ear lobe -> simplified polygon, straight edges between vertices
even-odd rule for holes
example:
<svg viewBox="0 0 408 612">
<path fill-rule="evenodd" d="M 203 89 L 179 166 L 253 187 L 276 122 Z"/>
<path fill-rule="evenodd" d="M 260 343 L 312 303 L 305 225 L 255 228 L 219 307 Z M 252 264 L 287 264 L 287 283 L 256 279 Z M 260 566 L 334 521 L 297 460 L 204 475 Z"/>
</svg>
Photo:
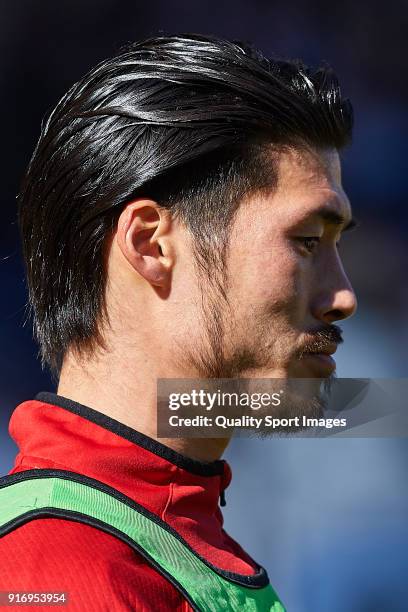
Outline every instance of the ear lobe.
<svg viewBox="0 0 408 612">
<path fill-rule="evenodd" d="M 170 281 L 173 260 L 170 256 L 170 248 L 164 248 L 165 236 L 169 231 L 171 223 L 168 211 L 159 207 L 156 202 L 148 200 L 139 200 L 126 206 L 119 219 L 117 230 L 117 243 L 122 253 L 134 270 L 150 284 L 157 287 L 167 287 Z"/>
</svg>

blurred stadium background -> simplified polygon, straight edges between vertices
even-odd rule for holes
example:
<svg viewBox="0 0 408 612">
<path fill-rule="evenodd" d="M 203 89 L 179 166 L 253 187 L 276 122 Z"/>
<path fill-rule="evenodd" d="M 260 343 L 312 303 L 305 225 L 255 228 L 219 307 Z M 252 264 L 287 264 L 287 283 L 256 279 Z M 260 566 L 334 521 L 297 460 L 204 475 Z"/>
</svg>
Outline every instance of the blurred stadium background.
<svg viewBox="0 0 408 612">
<path fill-rule="evenodd" d="M 342 247 L 346 266 L 359 298 L 359 313 L 343 326 L 346 341 L 338 353 L 338 376 L 353 377 L 407 377 L 408 325 L 406 163 L 408 80 L 406 76 L 408 6 L 405 1 L 379 2 L 290 2 L 267 0 L 212 2 L 85 0 L 19 0 L 15 2 L 0 0 L 1 162 L 0 284 L 2 297 L 0 304 L 1 347 L 0 356 L 0 467 L 3 474 L 11 468 L 15 448 L 7 433 L 8 418 L 15 405 L 42 390 L 53 390 L 53 384 L 37 361 L 29 324 L 24 326 L 26 293 L 15 218 L 15 194 L 39 133 L 41 119 L 71 84 L 91 66 L 117 50 L 122 44 L 160 31 L 209 33 L 250 41 L 268 54 L 302 58 L 312 66 L 327 60 L 339 75 L 344 93 L 352 99 L 356 118 L 354 144 L 344 155 L 344 183 L 362 228 L 345 239 Z M 235 440 L 226 454 L 236 476 L 227 494 L 226 527 L 266 569 L 290 612 L 400 612 L 407 610 L 406 551 L 408 547 L 407 440 L 387 439 L 329 439 L 309 440 Z"/>
</svg>

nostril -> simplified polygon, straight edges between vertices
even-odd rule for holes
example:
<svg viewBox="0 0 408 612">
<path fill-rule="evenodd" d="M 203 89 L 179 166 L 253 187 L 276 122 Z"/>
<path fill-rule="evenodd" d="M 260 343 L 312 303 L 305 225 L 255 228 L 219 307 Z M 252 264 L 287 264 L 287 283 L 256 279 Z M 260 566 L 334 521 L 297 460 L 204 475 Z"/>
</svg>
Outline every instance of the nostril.
<svg viewBox="0 0 408 612">
<path fill-rule="evenodd" d="M 339 309 L 335 309 L 331 311 L 327 314 L 334 320 L 341 320 L 347 317 L 348 315 L 343 311 Z"/>
</svg>

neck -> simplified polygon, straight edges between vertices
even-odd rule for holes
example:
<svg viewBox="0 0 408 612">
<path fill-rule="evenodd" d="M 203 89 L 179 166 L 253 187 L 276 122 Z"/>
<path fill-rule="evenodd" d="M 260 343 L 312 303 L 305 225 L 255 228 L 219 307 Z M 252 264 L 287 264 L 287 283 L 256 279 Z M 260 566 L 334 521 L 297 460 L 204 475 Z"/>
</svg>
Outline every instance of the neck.
<svg viewBox="0 0 408 612">
<path fill-rule="evenodd" d="M 146 355 L 133 358 L 127 353 L 126 360 L 118 356 L 108 355 L 100 356 L 85 363 L 77 361 L 69 352 L 64 360 L 57 391 L 62 396 L 90 407 L 166 445 L 176 451 L 190 458 L 205 462 L 210 462 L 220 459 L 228 444 L 230 439 L 207 438 L 201 439 L 157 438 L 157 412 L 156 387 L 158 378 L 189 378 L 191 374 L 176 372 L 172 366 L 168 367 L 155 365 L 167 362 L 158 358 L 155 362 L 149 360 Z"/>
</svg>

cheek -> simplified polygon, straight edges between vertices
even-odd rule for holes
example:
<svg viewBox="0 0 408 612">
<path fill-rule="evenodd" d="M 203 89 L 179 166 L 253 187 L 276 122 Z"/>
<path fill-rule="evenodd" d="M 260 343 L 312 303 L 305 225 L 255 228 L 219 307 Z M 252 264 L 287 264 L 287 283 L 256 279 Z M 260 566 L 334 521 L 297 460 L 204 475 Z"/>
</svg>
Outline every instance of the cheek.
<svg viewBox="0 0 408 612">
<path fill-rule="evenodd" d="M 237 298 L 245 296 L 255 308 L 263 306 L 269 309 L 276 310 L 294 303 L 302 294 L 302 270 L 297 256 L 284 246 L 271 249 L 267 252 L 263 252 L 262 257 L 258 256 L 243 260 L 238 267 L 233 284 L 234 292 Z"/>
</svg>

